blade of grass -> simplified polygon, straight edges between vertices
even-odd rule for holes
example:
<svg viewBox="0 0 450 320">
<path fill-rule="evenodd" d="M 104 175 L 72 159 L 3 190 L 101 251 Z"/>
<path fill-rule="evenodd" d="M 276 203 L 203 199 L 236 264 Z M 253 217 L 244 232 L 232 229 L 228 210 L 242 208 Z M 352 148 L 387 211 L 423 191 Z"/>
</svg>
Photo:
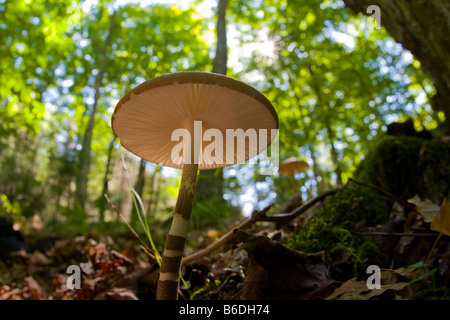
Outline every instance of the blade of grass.
<svg viewBox="0 0 450 320">
<path fill-rule="evenodd" d="M 146 234 L 156 258 L 158 264 L 161 266 L 161 256 L 154 243 L 150 230 L 147 218 L 145 213 L 145 209 L 141 198 L 140 196 L 131 185 L 130 178 L 128 172 L 127 166 L 122 152 L 122 161 L 125 173 L 129 187 L 133 196 L 133 203 L 136 212 L 138 216 L 139 221 Z M 185 287 L 188 291 L 190 293 L 186 282 L 180 273 L 180 279 Z M 128 226 L 132 229 L 130 225 L 126 222 Z M 183 296 L 181 290 L 179 289 L 181 295 Z M 133 231 L 137 236 L 137 234 L 133 229 Z"/>
<path fill-rule="evenodd" d="M 149 224 L 147 218 L 145 214 L 145 210 L 143 205 L 142 200 L 138 193 L 133 189 L 131 189 L 132 192 L 134 196 L 133 200 L 135 207 L 137 213 L 142 226 L 145 231 L 146 234 L 151 246 L 154 252 L 159 265 L 161 264 L 161 256 L 157 249 L 155 245 L 150 231 Z M 138 206 L 139 203 L 140 209 Z"/>
<path fill-rule="evenodd" d="M 111 206 L 118 214 L 119 216 L 128 227 L 135 237 L 141 242 L 142 246 L 142 247 L 147 254 L 153 258 L 157 259 L 156 258 L 153 254 L 150 253 L 151 251 L 147 244 L 144 243 L 138 234 L 126 220 L 124 216 L 117 210 L 116 206 L 112 203 L 107 194 L 104 195 L 107 201 Z"/>
<path fill-rule="evenodd" d="M 142 228 L 143 228 L 150 243 L 151 247 L 155 254 L 156 259 L 159 265 L 161 264 L 161 256 L 155 245 L 151 234 L 144 207 L 142 200 L 140 196 L 131 185 L 130 177 L 129 175 L 127 166 L 122 152 L 122 162 L 125 174 L 128 184 L 130 190 L 133 196 L 133 202 L 135 210 Z"/>
</svg>

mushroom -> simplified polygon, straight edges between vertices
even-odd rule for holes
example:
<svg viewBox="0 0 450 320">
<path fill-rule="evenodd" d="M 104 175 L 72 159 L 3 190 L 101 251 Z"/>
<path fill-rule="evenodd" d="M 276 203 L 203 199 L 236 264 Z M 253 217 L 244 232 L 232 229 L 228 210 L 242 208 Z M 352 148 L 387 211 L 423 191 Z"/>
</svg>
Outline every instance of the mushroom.
<svg viewBox="0 0 450 320">
<path fill-rule="evenodd" d="M 112 118 L 112 129 L 124 148 L 145 160 L 165 166 L 182 169 L 181 183 L 170 229 L 166 239 L 160 270 L 157 292 L 157 300 L 175 300 L 178 296 L 179 278 L 182 258 L 192 209 L 198 170 L 211 169 L 228 166 L 245 161 L 257 155 L 270 145 L 278 128 L 278 120 L 277 113 L 268 99 L 256 89 L 238 80 L 222 75 L 206 72 L 196 72 L 192 71 L 166 74 L 144 82 L 133 89 L 120 99 L 115 108 Z"/>
<path fill-rule="evenodd" d="M 301 171 L 302 171 L 308 167 L 308 165 L 305 161 L 295 158 L 289 158 L 289 159 L 282 161 L 279 166 L 278 171 L 281 175 L 286 175 L 284 176 L 293 175 Z"/>
<path fill-rule="evenodd" d="M 294 175 L 299 172 L 304 170 L 309 167 L 306 162 L 297 158 L 288 158 L 280 163 L 278 169 L 278 174 L 286 176 L 291 176 L 293 180 L 293 185 L 292 186 L 295 191 L 294 195 L 289 201 L 290 204 L 293 201 L 300 203 L 302 198 L 298 191 L 298 181 Z"/>
</svg>

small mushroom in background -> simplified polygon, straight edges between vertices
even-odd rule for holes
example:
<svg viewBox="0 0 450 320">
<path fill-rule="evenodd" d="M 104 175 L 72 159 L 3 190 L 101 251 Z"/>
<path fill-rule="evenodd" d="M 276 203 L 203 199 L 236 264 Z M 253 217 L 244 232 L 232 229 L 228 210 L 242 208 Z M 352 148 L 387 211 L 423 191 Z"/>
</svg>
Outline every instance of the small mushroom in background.
<svg viewBox="0 0 450 320">
<path fill-rule="evenodd" d="M 298 181 L 295 177 L 295 174 L 300 172 L 304 170 L 310 166 L 304 161 L 294 157 L 285 160 L 280 163 L 278 169 L 278 174 L 289 177 L 293 180 L 292 185 L 293 190 L 295 190 L 294 195 L 290 197 L 288 201 L 284 205 L 280 211 L 285 213 L 293 211 L 295 208 L 299 207 L 302 203 L 302 196 L 299 192 Z"/>
<path fill-rule="evenodd" d="M 279 166 L 278 170 L 279 174 L 287 176 L 300 172 L 309 167 L 307 163 L 305 161 L 295 158 L 289 158 L 289 159 L 282 161 L 279 165 Z"/>
<path fill-rule="evenodd" d="M 182 169 L 181 183 L 171 226 L 166 239 L 161 265 L 157 291 L 157 300 L 176 300 L 178 295 L 180 268 L 192 209 L 198 170 L 219 168 L 243 162 L 257 155 L 266 149 L 275 137 L 272 132 L 278 128 L 278 116 L 270 101 L 256 89 L 238 80 L 222 75 L 206 72 L 178 72 L 157 77 L 144 82 L 126 94 L 117 104 L 112 119 L 112 128 L 115 135 L 119 137 L 124 148 L 145 160 L 165 166 Z"/>
<path fill-rule="evenodd" d="M 279 165 L 278 172 L 280 175 L 291 177 L 294 181 L 293 183 L 293 187 L 295 191 L 295 193 L 298 193 L 298 182 L 296 178 L 295 179 L 295 174 L 305 170 L 305 169 L 309 167 L 307 163 L 304 161 L 297 158 L 288 158 L 280 163 Z"/>
</svg>

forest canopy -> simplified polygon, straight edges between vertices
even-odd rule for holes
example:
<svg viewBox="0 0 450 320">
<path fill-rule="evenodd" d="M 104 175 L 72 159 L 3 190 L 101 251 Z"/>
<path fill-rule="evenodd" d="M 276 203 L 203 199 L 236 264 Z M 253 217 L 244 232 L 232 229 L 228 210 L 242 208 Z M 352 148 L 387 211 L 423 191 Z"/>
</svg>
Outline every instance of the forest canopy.
<svg viewBox="0 0 450 320">
<path fill-rule="evenodd" d="M 129 217 L 132 207 L 130 187 L 136 187 L 143 197 L 146 210 L 153 219 L 166 219 L 170 214 L 179 173 L 144 162 L 121 148 L 110 127 L 111 114 L 119 98 L 142 81 L 167 73 L 192 70 L 211 71 L 215 50 L 215 3 L 195 1 L 189 5 L 98 2 L 1 1 L 1 34 L 0 113 L 1 118 L 0 133 L 0 186 L 2 214 L 11 215 L 18 222 L 36 216 L 46 224 L 68 222 L 82 225 L 87 221 L 115 221 L 119 211 Z M 415 129 L 436 129 L 443 120 L 443 113 L 432 110 L 431 99 L 435 90 L 429 78 L 423 73 L 419 62 L 370 18 L 350 13 L 341 1 L 237 1 L 230 1 L 227 14 L 229 56 L 228 75 L 244 81 L 262 91 L 276 107 L 280 121 L 280 161 L 296 156 L 306 161 L 309 169 L 294 176 L 305 199 L 348 180 L 375 138 L 384 132 L 389 123 L 413 118 Z M 284 180 L 280 176 L 262 177 L 244 165 L 236 165 L 224 170 L 224 197 L 231 207 L 257 208 L 272 201 L 284 201 L 289 196 L 281 192 Z M 116 213 L 104 198 L 105 193 L 116 208 Z M 196 208 L 204 214 L 209 209 Z M 212 217 L 217 223 L 223 218 Z"/>
<path fill-rule="evenodd" d="M 219 292 L 226 298 L 225 283 L 235 295 L 241 282 L 245 282 L 242 269 L 225 274 L 224 258 L 239 260 L 228 240 L 233 237 L 245 244 L 235 252 L 247 251 L 248 269 L 255 266 L 254 248 L 265 247 L 261 265 L 269 275 L 274 264 L 274 290 L 256 290 L 247 283 L 238 294 L 247 299 L 272 299 L 289 287 L 303 282 L 304 271 L 293 270 L 288 262 L 298 261 L 302 267 L 312 262 L 323 287 L 320 296 L 327 294 L 332 279 L 343 282 L 364 273 L 368 263 L 395 268 L 421 261 L 434 261 L 435 271 L 448 283 L 450 275 L 435 257 L 449 249 L 446 237 L 448 227 L 422 215 L 418 205 L 424 206 L 448 224 L 450 176 L 448 135 L 449 109 L 446 102 L 445 76 L 439 77 L 439 66 L 431 66 L 416 43 L 406 36 L 400 44 L 392 12 L 387 13 L 374 4 L 371 10 L 350 0 L 212 0 L 168 1 L 100 0 L 94 1 L 0 0 L 0 227 L 7 226 L 14 236 L 43 237 L 54 245 L 47 259 L 35 257 L 36 269 L 58 256 L 59 270 L 84 254 L 97 269 L 83 274 L 93 282 L 74 295 L 66 290 L 58 298 L 97 298 L 96 279 L 103 277 L 115 287 L 113 273 L 131 273 L 134 267 L 126 255 L 134 245 L 146 257 L 132 260 L 154 272 L 148 261 L 157 264 L 177 203 L 177 196 L 183 189 L 181 171 L 144 160 L 124 148 L 112 129 L 112 117 L 121 98 L 146 81 L 166 74 L 189 71 L 215 72 L 241 81 L 259 90 L 275 108 L 271 119 L 279 128 L 276 143 L 278 152 L 272 175 L 261 174 L 259 159 L 199 173 L 187 246 L 190 255 L 182 258 L 192 262 L 219 239 L 231 247 L 220 256 L 223 268 L 209 260 L 206 265 L 191 266 L 183 260 L 188 281 L 181 290 L 191 298 L 210 298 Z M 133 235 L 134 244 L 121 253 L 107 250 L 102 240 L 92 240 L 98 235 L 117 235 L 114 241 Z M 286 292 L 286 298 L 302 299 L 319 297 L 318 292 Z M 0 234 L 0 268 L 7 268 L 1 257 L 11 243 Z M 423 274 L 412 281 L 413 273 L 429 266 L 423 263 L 405 276 L 408 281 L 425 282 Z M 434 286 L 432 290 L 425 293 L 449 298 L 449 290 Z M 38 287 L 32 277 L 23 277 L 25 298 L 30 287 Z M 15 288 L 0 286 L 0 297 L 14 297 Z M 233 227 L 253 225 L 256 236 Z M 367 235 L 381 236 L 381 241 L 366 241 Z M 84 248 L 76 239 L 80 234 L 86 236 Z M 34 298 L 58 297 L 50 295 L 31 293 Z M 433 231 L 439 232 L 436 242 L 430 241 Z M 389 231 L 399 241 L 383 237 Z M 409 232 L 420 232 L 418 237 L 405 236 Z M 73 248 L 72 255 L 64 251 L 65 246 Z M 71 243 L 57 244 L 60 237 Z M 400 215 L 396 205 L 404 206 Z M 345 294 L 337 290 L 334 297 Z"/>
</svg>

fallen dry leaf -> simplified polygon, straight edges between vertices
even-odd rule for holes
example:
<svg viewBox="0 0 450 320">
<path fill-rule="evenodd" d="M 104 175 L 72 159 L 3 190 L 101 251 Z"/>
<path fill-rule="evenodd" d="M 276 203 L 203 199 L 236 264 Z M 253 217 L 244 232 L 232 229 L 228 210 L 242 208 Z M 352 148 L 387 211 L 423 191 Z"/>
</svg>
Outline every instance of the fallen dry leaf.
<svg viewBox="0 0 450 320">
<path fill-rule="evenodd" d="M 409 282 L 415 278 L 416 273 L 416 269 L 401 268 L 396 270 L 385 269 L 381 269 L 381 275 L 380 279 L 381 285 L 381 289 L 369 289 L 367 285 L 366 279 L 359 281 L 355 278 L 349 280 L 345 282 L 330 295 L 325 300 L 379 300 L 383 299 L 388 300 L 404 300 L 413 298 L 414 292 Z"/>
<path fill-rule="evenodd" d="M 432 230 L 440 232 L 446 235 L 450 236 L 450 206 L 447 198 L 444 198 L 438 215 L 435 216 L 435 217 L 431 223 L 430 227 Z"/>
<path fill-rule="evenodd" d="M 132 290 L 128 288 L 113 288 L 101 293 L 94 298 L 96 300 L 139 300 L 135 292 Z"/>
<path fill-rule="evenodd" d="M 95 271 L 94 269 L 91 261 L 90 261 L 83 263 L 79 263 L 79 265 L 81 269 L 85 274 L 89 275 L 94 273 Z"/>
<path fill-rule="evenodd" d="M 408 200 L 406 200 L 410 203 L 414 204 L 415 206 L 416 211 L 422 216 L 425 222 L 430 222 L 439 214 L 440 208 L 440 207 L 429 200 L 428 199 L 422 200 L 417 194 L 412 198 Z"/>
<path fill-rule="evenodd" d="M 211 274 L 216 277 L 220 275 L 226 274 L 230 272 L 234 272 L 240 274 L 243 272 L 244 266 L 248 259 L 248 255 L 246 251 L 242 248 L 238 248 L 229 250 L 222 255 L 211 267 L 210 270 Z"/>
<path fill-rule="evenodd" d="M 278 300 L 283 299 L 287 300 L 300 299 L 320 299 L 327 296 L 332 290 L 332 281 L 329 266 L 324 260 L 324 252 L 314 253 L 310 254 L 287 248 L 280 243 L 272 240 L 264 236 L 253 236 L 236 228 L 235 233 L 238 240 L 244 242 L 242 247 L 248 254 L 248 267 L 241 298 L 245 300 Z"/>
<path fill-rule="evenodd" d="M 35 300 L 40 300 L 45 299 L 45 294 L 38 283 L 32 276 L 29 276 L 24 279 L 27 285 L 28 291 L 30 293 L 30 297 L 28 298 Z"/>
<path fill-rule="evenodd" d="M 20 295 L 21 294 L 21 290 L 18 288 L 11 289 L 9 286 L 5 285 L 4 284 L 1 288 L 0 286 L 0 300 L 5 300 L 14 299 L 14 296 Z"/>
<path fill-rule="evenodd" d="M 105 280 L 103 277 L 96 277 L 92 279 L 85 278 L 83 282 L 84 286 L 86 286 L 91 291 L 95 291 L 96 286 L 98 282 Z"/>
</svg>

